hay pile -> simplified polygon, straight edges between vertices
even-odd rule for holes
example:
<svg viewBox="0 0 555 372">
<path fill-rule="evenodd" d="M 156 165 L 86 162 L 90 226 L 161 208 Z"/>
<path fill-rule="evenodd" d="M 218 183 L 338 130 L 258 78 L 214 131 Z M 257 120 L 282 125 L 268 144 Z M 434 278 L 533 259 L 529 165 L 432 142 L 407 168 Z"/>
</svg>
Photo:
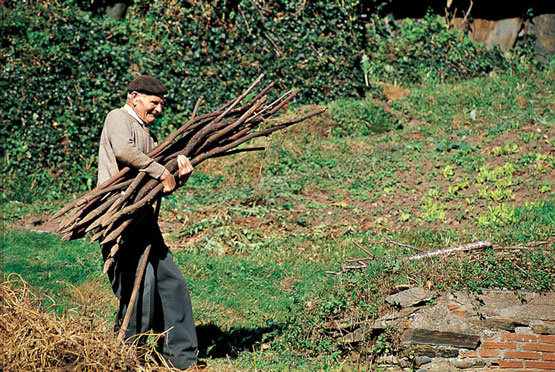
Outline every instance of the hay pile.
<svg viewBox="0 0 555 372">
<path fill-rule="evenodd" d="M 0 285 L 0 333 L 1 337 L 0 360 L 0 370 L 6 372 L 45 371 L 134 371 L 148 372 L 152 371 L 169 372 L 178 370 L 167 367 L 159 367 L 156 362 L 156 355 L 154 350 L 134 345 L 124 345 L 118 344 L 113 334 L 106 331 L 107 327 L 105 322 L 95 320 L 90 308 L 74 305 L 61 309 L 59 305 L 44 306 L 47 301 L 33 290 L 28 283 L 16 275 L 12 275 Z"/>
</svg>

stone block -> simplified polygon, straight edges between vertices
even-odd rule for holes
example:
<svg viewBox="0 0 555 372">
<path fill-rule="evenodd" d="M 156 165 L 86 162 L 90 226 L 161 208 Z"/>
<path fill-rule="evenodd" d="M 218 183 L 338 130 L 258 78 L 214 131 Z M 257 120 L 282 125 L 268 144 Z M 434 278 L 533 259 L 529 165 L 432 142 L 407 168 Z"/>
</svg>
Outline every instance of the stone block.
<svg viewBox="0 0 555 372">
<path fill-rule="evenodd" d="M 505 52 L 511 49 L 515 43 L 519 32 L 521 29 L 523 24 L 521 18 L 509 18 L 507 19 L 502 19 L 495 22 L 493 29 L 486 38 L 485 43 L 487 47 L 499 46 L 501 50 L 505 51 Z"/>
<path fill-rule="evenodd" d="M 555 311 L 552 310 L 555 306 L 555 292 L 549 292 L 545 294 L 539 294 L 527 292 L 522 292 L 518 294 L 509 291 L 493 290 L 485 290 L 478 298 L 483 302 L 483 306 L 478 310 L 486 317 L 498 317 L 524 319 L 528 321 L 537 320 L 541 320 L 550 321 L 555 320 Z"/>
<path fill-rule="evenodd" d="M 457 360 L 453 361 L 453 365 L 458 368 L 461 369 L 478 368 L 485 367 L 486 365 L 485 361 L 481 359 L 477 358 L 475 359 L 469 359 Z"/>
<path fill-rule="evenodd" d="M 406 357 L 412 354 L 418 356 L 426 356 L 432 358 L 457 358 L 459 355 L 459 349 L 457 348 L 432 346 L 426 345 L 413 345 L 405 344 L 401 349 L 399 355 L 401 357 Z"/>
<path fill-rule="evenodd" d="M 544 335 L 555 334 L 555 324 L 551 324 L 541 321 L 535 320 L 537 321 L 531 321 L 529 325 L 533 331 L 535 333 Z"/>
<path fill-rule="evenodd" d="M 401 339 L 403 343 L 414 344 L 439 345 L 470 349 L 474 349 L 477 347 L 480 340 L 480 336 L 475 334 L 469 334 L 454 332 L 446 332 L 423 329 L 408 329 L 402 334 Z"/>
<path fill-rule="evenodd" d="M 533 33 L 536 37 L 536 46 L 537 50 L 551 54 L 555 53 L 555 14 L 542 14 L 534 17 L 531 23 L 528 27 L 528 33 Z"/>
<path fill-rule="evenodd" d="M 342 339 L 343 343 L 347 344 L 356 343 L 363 341 L 365 338 L 365 332 L 361 329 L 356 329 L 356 330 L 345 335 Z"/>
<path fill-rule="evenodd" d="M 496 317 L 491 317 L 483 320 L 483 327 L 490 329 L 494 329 L 510 331 L 514 331 L 517 326 L 521 326 L 529 324 L 525 320 L 518 318 Z"/>
<path fill-rule="evenodd" d="M 411 328 L 416 329 L 422 329 L 458 333 L 479 335 L 481 328 L 476 326 L 476 322 L 480 322 L 475 311 L 469 306 L 462 306 L 466 312 L 464 317 L 459 316 L 450 312 L 448 308 L 447 303 L 444 298 L 439 298 L 433 306 L 429 307 L 425 307 L 412 316 L 412 324 Z"/>
<path fill-rule="evenodd" d="M 429 301 L 437 296 L 437 292 L 429 291 L 422 287 L 416 287 L 414 288 L 408 289 L 395 294 L 391 295 L 386 298 L 386 302 L 405 308 L 418 305 Z"/>
</svg>

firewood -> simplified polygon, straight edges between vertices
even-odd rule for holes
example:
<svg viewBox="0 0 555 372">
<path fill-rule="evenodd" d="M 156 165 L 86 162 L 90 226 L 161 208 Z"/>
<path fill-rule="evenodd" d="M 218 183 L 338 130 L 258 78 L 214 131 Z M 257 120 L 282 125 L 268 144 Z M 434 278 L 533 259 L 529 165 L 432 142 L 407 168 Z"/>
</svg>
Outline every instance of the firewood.
<svg viewBox="0 0 555 372">
<path fill-rule="evenodd" d="M 270 118 L 297 96 L 299 91 L 288 91 L 269 103 L 267 94 L 275 83 L 270 83 L 251 99 L 241 105 L 244 99 L 251 94 L 265 75 L 260 75 L 242 94 L 219 107 L 216 111 L 196 116 L 203 96 L 197 100 L 190 120 L 175 131 L 147 154 L 161 164 L 176 177 L 178 172 L 177 158 L 180 154 L 187 156 L 194 167 L 210 158 L 225 156 L 241 152 L 263 150 L 263 147 L 237 148 L 254 138 L 266 136 L 325 112 L 326 108 L 320 108 L 300 117 L 280 122 Z M 94 232 L 91 241 L 98 241 L 102 244 L 113 244 L 110 254 L 105 264 L 104 271 L 108 270 L 118 250 L 121 237 L 130 232 L 138 222 L 144 211 L 163 196 L 163 186 L 160 181 L 149 177 L 143 172 L 138 172 L 126 167 L 113 177 L 86 194 L 70 203 L 53 215 L 52 219 L 63 217 L 59 225 L 58 232 L 64 234 L 63 240 L 83 238 L 88 232 Z"/>
</svg>

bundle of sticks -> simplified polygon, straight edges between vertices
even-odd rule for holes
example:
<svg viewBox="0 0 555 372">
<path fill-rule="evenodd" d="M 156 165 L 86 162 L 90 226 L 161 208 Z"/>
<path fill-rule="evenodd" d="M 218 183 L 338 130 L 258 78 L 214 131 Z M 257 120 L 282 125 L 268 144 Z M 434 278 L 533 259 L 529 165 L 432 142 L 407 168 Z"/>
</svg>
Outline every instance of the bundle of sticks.
<svg viewBox="0 0 555 372">
<path fill-rule="evenodd" d="M 270 103 L 266 103 L 268 90 L 274 85 L 273 81 L 254 96 L 254 89 L 264 77 L 262 73 L 244 93 L 220 107 L 213 112 L 196 116 L 202 97 L 197 101 L 191 119 L 169 136 L 147 155 L 166 167 L 176 177 L 178 173 L 177 157 L 182 154 L 188 157 L 194 167 L 208 158 L 224 156 L 240 152 L 264 150 L 260 147 L 246 148 L 237 147 L 256 137 L 266 136 L 317 115 L 325 111 L 325 107 L 317 109 L 303 116 L 281 122 L 268 119 L 282 108 L 300 92 L 288 91 Z M 89 231 L 92 235 L 91 242 L 98 241 L 102 244 L 113 243 L 110 254 L 105 262 L 104 271 L 108 270 L 113 263 L 122 237 L 138 224 L 145 208 L 153 204 L 163 196 L 163 186 L 161 182 L 148 176 L 144 173 L 125 167 L 117 174 L 99 186 L 67 205 L 52 216 L 52 220 L 62 217 L 57 232 L 64 235 L 62 240 L 82 239 Z"/>
</svg>

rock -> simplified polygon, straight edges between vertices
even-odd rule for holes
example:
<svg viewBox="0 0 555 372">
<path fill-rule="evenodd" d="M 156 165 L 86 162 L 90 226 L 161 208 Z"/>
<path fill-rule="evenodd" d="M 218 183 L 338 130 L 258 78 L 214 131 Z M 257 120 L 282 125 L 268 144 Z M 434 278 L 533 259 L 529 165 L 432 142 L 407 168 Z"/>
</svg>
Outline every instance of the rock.
<svg viewBox="0 0 555 372">
<path fill-rule="evenodd" d="M 383 355 L 377 358 L 379 359 L 377 360 L 379 364 L 398 364 L 398 362 L 399 362 L 397 357 L 392 355 Z"/>
<path fill-rule="evenodd" d="M 515 44 L 519 31 L 522 29 L 523 23 L 521 18 L 509 18 L 507 19 L 495 20 L 475 19 L 470 26 L 471 30 L 470 36 L 476 41 L 485 43 L 488 48 L 492 48 L 497 45 L 504 51 L 508 51 Z"/>
<path fill-rule="evenodd" d="M 487 317 L 494 317 L 517 318 L 530 320 L 540 320 L 555 321 L 555 311 L 553 311 L 555 304 L 555 292 L 549 292 L 545 294 L 539 294 L 527 292 L 521 292 L 518 296 L 514 293 L 509 291 L 493 290 L 484 290 L 482 295 L 477 296 L 484 304 L 479 311 Z"/>
<path fill-rule="evenodd" d="M 453 365 L 458 368 L 462 369 L 475 368 L 484 367 L 486 364 L 482 359 L 478 358 L 467 358 L 469 359 L 457 360 L 453 361 Z"/>
<path fill-rule="evenodd" d="M 112 18 L 117 19 L 122 19 L 125 15 L 126 10 L 128 5 L 124 2 L 115 2 L 111 5 L 106 6 L 106 15 L 107 15 Z"/>
<path fill-rule="evenodd" d="M 411 367 L 412 365 L 412 363 L 408 360 L 409 359 L 404 357 L 399 359 L 399 366 L 403 368 Z"/>
<path fill-rule="evenodd" d="M 450 362 L 446 361 L 434 360 L 431 364 L 427 364 L 425 368 L 417 370 L 418 371 L 433 372 L 460 372 L 460 369 L 459 369 L 451 364 Z"/>
<path fill-rule="evenodd" d="M 515 327 L 515 333 L 518 334 L 531 334 L 532 332 L 531 328 L 529 327 Z"/>
<path fill-rule="evenodd" d="M 469 334 L 453 332 L 446 332 L 422 329 L 408 329 L 402 334 L 401 339 L 402 343 L 416 344 L 439 345 L 449 346 L 461 348 L 474 349 L 477 347 L 480 340 L 480 336 L 476 334 Z"/>
<path fill-rule="evenodd" d="M 496 22 L 492 31 L 487 37 L 485 42 L 487 47 L 491 48 L 496 45 L 505 52 L 509 51 L 514 45 L 516 41 L 518 34 L 521 29 L 523 24 L 521 18 L 509 18 L 507 19 L 503 19 Z"/>
<path fill-rule="evenodd" d="M 555 334 L 555 324 L 551 324 L 545 323 L 541 321 L 532 321 L 529 326 L 530 326 L 532 330 L 536 333 L 544 335 L 551 335 Z"/>
<path fill-rule="evenodd" d="M 400 349 L 399 357 L 407 357 L 412 354 L 418 356 L 426 356 L 432 358 L 440 357 L 445 358 L 455 358 L 459 356 L 459 348 L 443 347 L 434 347 L 426 345 L 410 345 L 406 344 Z"/>
<path fill-rule="evenodd" d="M 443 297 L 438 299 L 432 307 L 425 307 L 412 316 L 412 321 L 411 328 L 418 329 L 448 332 L 466 334 L 479 335 L 479 330 L 475 326 L 476 322 L 479 320 L 475 312 L 470 305 L 462 305 L 454 310 L 450 310 L 449 301 L 447 297 Z M 457 315 L 464 312 L 464 316 Z"/>
<path fill-rule="evenodd" d="M 539 51 L 548 53 L 552 54 L 555 53 L 555 14 L 543 14 L 533 18 L 532 23 L 528 27 L 528 33 L 533 33 L 536 37 L 536 49 Z"/>
<path fill-rule="evenodd" d="M 484 42 L 488 36 L 492 31 L 494 25 L 491 20 L 481 19 L 474 19 L 470 26 L 471 33 L 470 31 L 470 37 L 474 40 L 478 42 Z"/>
<path fill-rule="evenodd" d="M 516 326 L 524 326 L 528 324 L 525 320 L 518 318 L 493 317 L 492 317 L 491 318 L 487 318 L 483 320 L 483 326 L 488 329 L 497 329 L 509 331 L 514 331 Z"/>
<path fill-rule="evenodd" d="M 417 367 L 419 367 L 423 365 L 431 362 L 432 360 L 430 357 L 426 356 L 419 356 L 415 357 L 415 363 Z"/>
<path fill-rule="evenodd" d="M 422 308 L 420 307 L 409 307 L 407 308 L 403 308 L 399 310 L 396 310 L 392 312 L 387 314 L 381 318 L 377 319 L 377 323 L 387 321 L 397 320 L 401 318 L 407 317 L 411 315 L 420 309 Z"/>
<path fill-rule="evenodd" d="M 403 372 L 405 371 L 401 368 L 396 366 L 388 366 L 386 370 L 388 372 Z"/>
<path fill-rule="evenodd" d="M 391 295 L 386 298 L 386 302 L 392 304 L 397 305 L 403 308 L 413 306 L 427 302 L 436 297 L 437 295 L 435 292 L 427 290 L 422 287 L 416 287 Z"/>
<path fill-rule="evenodd" d="M 356 327 L 358 323 L 354 323 L 350 321 L 338 320 L 333 319 L 324 326 L 324 329 L 329 330 L 333 330 L 344 331 L 350 329 L 352 329 Z"/>
<path fill-rule="evenodd" d="M 343 342 L 344 343 L 348 344 L 353 343 L 357 343 L 363 341 L 365 337 L 365 332 L 361 329 L 357 329 L 354 331 L 349 333 L 342 338 Z"/>
</svg>

